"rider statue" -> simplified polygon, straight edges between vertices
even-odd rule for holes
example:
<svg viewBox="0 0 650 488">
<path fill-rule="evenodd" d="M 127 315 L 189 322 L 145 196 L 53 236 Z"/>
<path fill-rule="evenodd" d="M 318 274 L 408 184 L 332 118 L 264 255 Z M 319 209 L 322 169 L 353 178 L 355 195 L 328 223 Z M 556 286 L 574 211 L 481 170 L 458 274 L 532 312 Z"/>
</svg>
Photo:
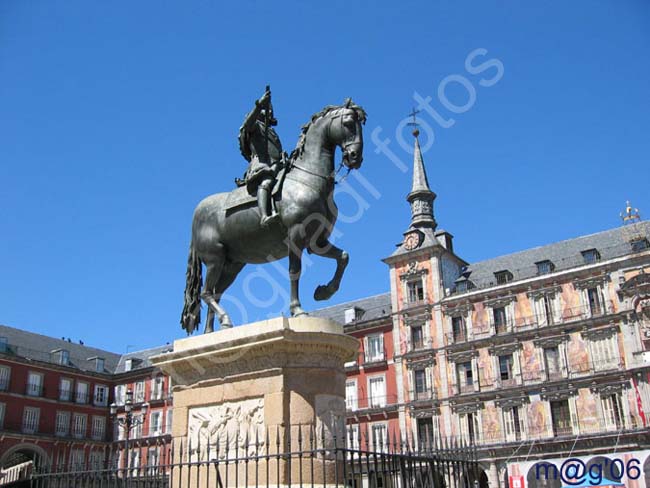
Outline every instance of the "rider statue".
<svg viewBox="0 0 650 488">
<path fill-rule="evenodd" d="M 255 102 L 255 107 L 246 117 L 240 130 L 239 137 L 240 150 L 243 156 L 249 163 L 243 181 L 238 179 L 236 183 L 241 186 L 246 186 L 250 195 L 257 195 L 258 206 L 261 214 L 261 226 L 265 227 L 279 219 L 272 201 L 272 192 L 276 176 L 284 161 L 284 155 L 279 137 L 273 128 L 277 123 L 273 113 L 270 89 L 267 85 L 265 92 L 261 98 Z"/>
</svg>

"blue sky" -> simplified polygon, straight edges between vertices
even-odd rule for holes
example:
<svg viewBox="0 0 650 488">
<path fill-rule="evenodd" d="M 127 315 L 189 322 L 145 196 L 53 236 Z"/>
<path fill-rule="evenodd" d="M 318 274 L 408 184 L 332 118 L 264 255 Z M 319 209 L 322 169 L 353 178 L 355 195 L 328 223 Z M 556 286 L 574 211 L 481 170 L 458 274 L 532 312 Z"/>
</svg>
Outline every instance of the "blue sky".
<svg viewBox="0 0 650 488">
<path fill-rule="evenodd" d="M 161 344 L 184 335 L 179 325 L 192 210 L 205 195 L 230 189 L 246 167 L 237 147 L 237 132 L 244 115 L 268 83 L 272 88 L 279 133 L 288 151 L 296 144 L 299 128 L 315 111 L 350 96 L 368 110 L 364 164 L 360 172 L 367 184 L 354 177 L 336 199 L 347 222 L 338 222 L 339 244 L 351 253 L 351 261 L 340 291 L 329 304 L 388 291 L 388 268 L 379 260 L 390 254 L 408 225 L 409 211 L 404 199 L 411 178 L 373 144 L 371 133 L 379 133 L 399 160 L 409 165 L 412 157 L 397 140 L 412 141 L 407 128 L 398 136 L 399 125 L 415 104 L 414 93 L 431 98 L 431 107 L 452 126 L 444 128 L 424 111 L 419 115 L 435 136 L 432 145 L 422 136 L 430 185 L 438 195 L 435 214 L 440 226 L 454 234 L 456 253 L 470 262 L 621 225 L 618 216 L 627 199 L 648 215 L 650 132 L 650 3 L 644 0 L 609 1 L 483 2 L 241 2 L 141 0 L 134 2 L 4 0 L 0 10 L 0 323 L 122 352 Z M 285 261 L 276 266 L 248 267 L 231 290 L 232 301 L 243 304 L 248 321 L 288 311 L 277 285 L 288 290 Z M 310 298 L 315 286 L 329 279 L 334 263 L 314 258 L 301 283 L 305 308 L 319 307 Z M 491 67 L 471 74 L 465 64 L 471 52 L 470 68 L 490 61 Z M 254 291 L 255 300 L 247 300 L 246 288 Z M 231 309 L 234 320 L 241 321 L 241 312 Z"/>
</svg>

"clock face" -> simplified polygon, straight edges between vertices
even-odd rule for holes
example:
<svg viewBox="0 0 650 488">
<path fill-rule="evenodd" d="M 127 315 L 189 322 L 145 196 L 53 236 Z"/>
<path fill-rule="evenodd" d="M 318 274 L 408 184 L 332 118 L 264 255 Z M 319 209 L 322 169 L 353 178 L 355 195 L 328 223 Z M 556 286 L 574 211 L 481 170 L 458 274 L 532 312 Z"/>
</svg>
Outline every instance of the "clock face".
<svg viewBox="0 0 650 488">
<path fill-rule="evenodd" d="M 409 251 L 414 249 L 420 246 L 422 238 L 420 232 L 413 232 L 408 234 L 405 238 L 404 243 L 404 248 Z"/>
</svg>

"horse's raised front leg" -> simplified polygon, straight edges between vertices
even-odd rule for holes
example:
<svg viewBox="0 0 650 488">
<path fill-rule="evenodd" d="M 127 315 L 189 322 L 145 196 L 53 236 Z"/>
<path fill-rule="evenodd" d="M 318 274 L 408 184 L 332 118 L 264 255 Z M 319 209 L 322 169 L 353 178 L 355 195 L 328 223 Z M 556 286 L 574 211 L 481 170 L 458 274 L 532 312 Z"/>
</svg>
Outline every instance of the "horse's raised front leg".
<svg viewBox="0 0 650 488">
<path fill-rule="evenodd" d="M 289 229 L 289 240 L 288 244 L 289 258 L 289 277 L 291 286 L 290 295 L 290 312 L 291 316 L 305 315 L 305 311 L 302 309 L 299 297 L 299 282 L 301 273 L 302 261 L 302 256 L 305 240 L 303 230 L 297 226 Z"/>
<path fill-rule="evenodd" d="M 347 252 L 338 248 L 326 240 L 317 244 L 309 249 L 311 253 L 324 257 L 336 260 L 337 264 L 336 270 L 334 275 L 327 285 L 319 285 L 314 292 L 314 299 L 320 301 L 329 299 L 339 288 L 342 277 L 349 261 L 349 256 Z"/>
</svg>

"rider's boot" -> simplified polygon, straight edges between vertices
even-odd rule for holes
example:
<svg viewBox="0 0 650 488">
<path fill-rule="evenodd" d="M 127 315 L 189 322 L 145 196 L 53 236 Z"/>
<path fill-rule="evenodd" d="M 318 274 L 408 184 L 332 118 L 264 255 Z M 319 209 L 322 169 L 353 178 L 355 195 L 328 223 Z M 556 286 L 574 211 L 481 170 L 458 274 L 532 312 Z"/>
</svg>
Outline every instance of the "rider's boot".
<svg viewBox="0 0 650 488">
<path fill-rule="evenodd" d="M 279 216 L 276 212 L 268 212 L 271 207 L 271 188 L 272 180 L 264 180 L 257 189 L 258 205 L 262 217 L 260 223 L 263 228 L 278 220 Z"/>
</svg>

